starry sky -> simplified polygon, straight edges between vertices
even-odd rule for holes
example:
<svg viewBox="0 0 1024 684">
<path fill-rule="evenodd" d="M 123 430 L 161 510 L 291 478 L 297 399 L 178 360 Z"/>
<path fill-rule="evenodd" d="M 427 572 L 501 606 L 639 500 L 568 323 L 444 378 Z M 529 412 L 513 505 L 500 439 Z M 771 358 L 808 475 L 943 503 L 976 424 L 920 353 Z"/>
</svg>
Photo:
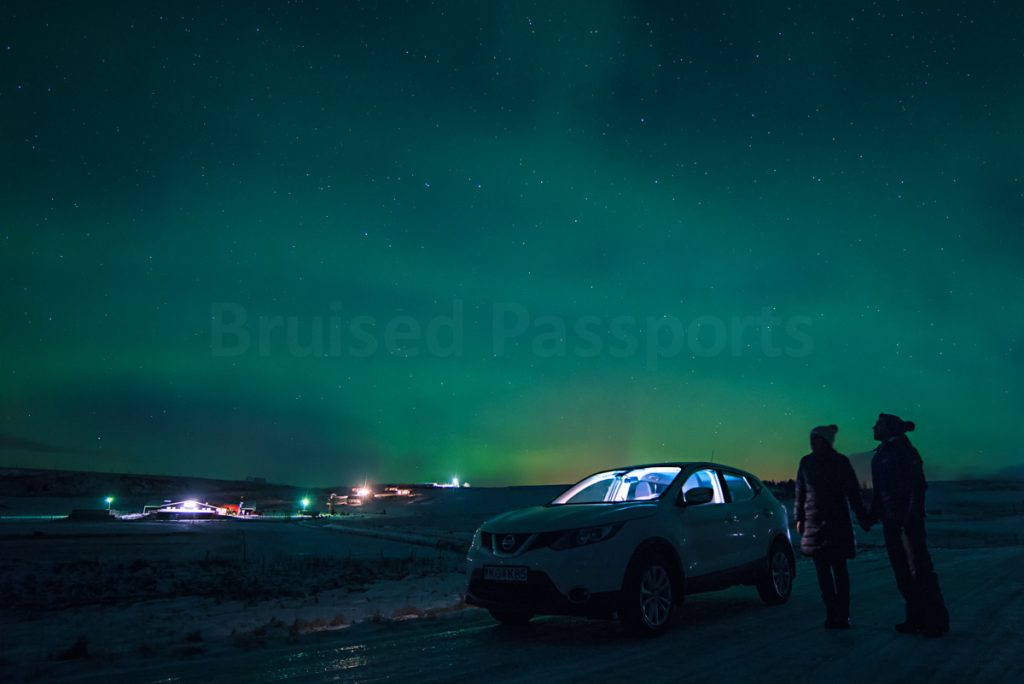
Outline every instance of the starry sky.
<svg viewBox="0 0 1024 684">
<path fill-rule="evenodd" d="M 1024 462 L 1024 433 L 1014 427 L 1024 403 L 1022 282 L 1024 5 L 1012 2 L 301 2 L 3 3 L 0 30 L 0 465 L 222 476 L 256 476 L 303 485 L 358 481 L 440 481 L 455 476 L 479 485 L 569 482 L 608 465 L 712 457 L 770 478 L 791 477 L 814 424 L 838 423 L 838 450 L 855 455 L 872 449 L 871 426 L 881 410 L 918 422 L 914 440 L 933 479 L 991 474 Z"/>
</svg>

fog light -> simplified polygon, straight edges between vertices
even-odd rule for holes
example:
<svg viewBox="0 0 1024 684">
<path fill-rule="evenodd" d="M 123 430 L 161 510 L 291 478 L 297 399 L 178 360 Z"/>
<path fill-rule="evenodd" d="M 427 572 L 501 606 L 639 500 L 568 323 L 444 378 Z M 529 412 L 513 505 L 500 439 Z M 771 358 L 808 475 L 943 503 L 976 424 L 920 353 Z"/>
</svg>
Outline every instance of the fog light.
<svg viewBox="0 0 1024 684">
<path fill-rule="evenodd" d="M 570 602 L 577 603 L 584 603 L 590 598 L 590 592 L 586 589 L 581 587 L 577 587 L 570 590 L 568 596 Z"/>
</svg>

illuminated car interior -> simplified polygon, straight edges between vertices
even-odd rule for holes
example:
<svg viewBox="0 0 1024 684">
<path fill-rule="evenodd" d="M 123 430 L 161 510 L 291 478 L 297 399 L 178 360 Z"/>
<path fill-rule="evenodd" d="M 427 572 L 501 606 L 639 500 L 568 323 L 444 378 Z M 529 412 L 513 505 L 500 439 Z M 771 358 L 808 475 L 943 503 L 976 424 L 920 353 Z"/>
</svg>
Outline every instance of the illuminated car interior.
<svg viewBox="0 0 1024 684">
<path fill-rule="evenodd" d="M 681 468 L 673 466 L 657 466 L 625 470 L 613 470 L 595 474 L 576 484 L 553 501 L 553 505 L 633 502 L 657 500 L 681 472 Z"/>
<path fill-rule="evenodd" d="M 699 487 L 704 487 L 712 489 L 714 493 L 714 497 L 710 503 L 715 504 L 720 504 L 725 502 L 725 498 L 720 481 L 715 471 L 711 469 L 705 469 L 693 472 L 684 483 L 682 487 L 682 493 L 685 494 L 692 489 Z"/>
</svg>

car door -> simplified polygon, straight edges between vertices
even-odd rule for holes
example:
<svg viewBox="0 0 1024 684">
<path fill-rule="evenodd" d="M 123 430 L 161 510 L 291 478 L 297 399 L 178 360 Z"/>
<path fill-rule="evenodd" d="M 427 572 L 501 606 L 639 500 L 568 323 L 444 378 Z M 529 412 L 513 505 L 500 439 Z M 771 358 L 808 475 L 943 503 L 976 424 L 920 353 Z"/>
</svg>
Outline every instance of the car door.
<svg viewBox="0 0 1024 684">
<path fill-rule="evenodd" d="M 741 567 L 763 557 L 766 552 L 759 533 L 762 511 L 756 499 L 756 492 L 753 485 L 743 474 L 729 470 L 723 469 L 719 471 L 726 498 L 723 519 L 728 529 L 726 536 L 728 540 L 728 567 L 734 568 Z"/>
<path fill-rule="evenodd" d="M 681 525 L 681 544 L 685 576 L 689 578 L 696 578 L 713 574 L 728 568 L 730 543 L 726 538 L 728 531 L 724 512 L 725 496 L 720 479 L 714 469 L 706 468 L 693 471 L 684 482 L 679 495 L 684 496 L 687 491 L 696 487 L 710 487 L 714 492 L 714 499 L 707 504 L 676 507 L 676 514 Z"/>
</svg>

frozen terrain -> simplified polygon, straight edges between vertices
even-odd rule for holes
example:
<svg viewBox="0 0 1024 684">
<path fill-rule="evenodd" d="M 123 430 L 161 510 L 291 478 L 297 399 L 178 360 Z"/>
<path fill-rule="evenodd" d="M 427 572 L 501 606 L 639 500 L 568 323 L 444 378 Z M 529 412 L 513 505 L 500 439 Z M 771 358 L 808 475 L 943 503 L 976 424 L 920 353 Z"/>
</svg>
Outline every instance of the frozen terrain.
<svg viewBox="0 0 1024 684">
<path fill-rule="evenodd" d="M 937 483 L 929 490 L 929 532 L 954 629 L 944 640 L 929 641 L 892 632 L 902 610 L 887 564 L 879 530 L 860 535 L 860 557 L 852 563 L 854 629 L 846 633 L 826 632 L 811 566 L 801 560 L 792 601 L 779 608 L 766 608 L 749 587 L 690 597 L 673 629 L 660 640 L 638 641 L 627 638 L 614 622 L 541 617 L 522 631 L 497 626 L 485 612 L 463 605 L 462 553 L 478 523 L 496 512 L 548 501 L 558 488 L 443 490 L 404 502 L 379 502 L 353 515 L 330 519 L 177 523 L 130 522 L 101 524 L 15 520 L 0 523 L 0 669 L 4 681 L 245 682 L 274 681 L 494 680 L 597 681 L 634 677 L 640 669 L 646 682 L 698 677 L 799 676 L 809 682 L 835 676 L 844 680 L 1021 681 L 1024 664 L 1018 654 L 1024 620 L 1024 581 L 1017 570 L 1024 561 L 1024 486 L 1020 483 Z"/>
</svg>

